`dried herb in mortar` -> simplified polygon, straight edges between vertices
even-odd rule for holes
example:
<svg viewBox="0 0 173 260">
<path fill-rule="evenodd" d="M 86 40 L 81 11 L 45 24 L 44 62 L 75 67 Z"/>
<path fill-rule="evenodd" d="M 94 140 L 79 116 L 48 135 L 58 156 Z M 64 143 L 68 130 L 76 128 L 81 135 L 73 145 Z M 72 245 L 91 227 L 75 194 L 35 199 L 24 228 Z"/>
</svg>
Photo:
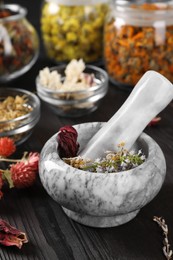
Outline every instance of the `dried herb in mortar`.
<svg viewBox="0 0 173 260">
<path fill-rule="evenodd" d="M 94 161 L 90 161 L 90 159 L 85 159 L 77 155 L 79 147 L 77 140 L 78 135 L 76 129 L 71 126 L 65 126 L 60 129 L 57 136 L 58 146 L 58 151 L 59 155 L 65 162 L 73 167 L 87 171 L 94 172 L 107 173 L 118 172 L 132 169 L 142 164 L 145 160 L 145 156 L 141 150 L 136 152 L 132 151 L 127 151 L 124 147 L 125 143 L 119 144 L 119 148 L 118 152 L 111 151 L 107 152 L 105 158 L 99 158 Z"/>
</svg>

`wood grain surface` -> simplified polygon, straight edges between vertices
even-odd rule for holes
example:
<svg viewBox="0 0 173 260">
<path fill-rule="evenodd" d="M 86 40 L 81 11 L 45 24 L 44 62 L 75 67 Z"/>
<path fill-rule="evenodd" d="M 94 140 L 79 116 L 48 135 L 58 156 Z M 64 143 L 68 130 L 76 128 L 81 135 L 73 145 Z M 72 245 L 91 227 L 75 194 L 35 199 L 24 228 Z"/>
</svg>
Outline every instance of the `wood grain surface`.
<svg viewBox="0 0 173 260">
<path fill-rule="evenodd" d="M 135 219 L 119 227 L 98 229 L 84 226 L 77 223 L 68 218 L 60 207 L 45 191 L 40 182 L 39 177 L 36 184 L 32 187 L 24 190 L 8 189 L 4 190 L 4 196 L 0 203 L 0 217 L 8 221 L 13 225 L 27 233 L 29 242 L 23 246 L 21 250 L 13 247 L 0 246 L 0 259 L 3 260 L 161 260 L 165 258 L 162 252 L 162 242 L 163 238 L 161 230 L 153 220 L 154 215 L 164 217 L 169 228 L 169 240 L 173 250 L 173 103 L 169 103 L 168 107 L 159 115 L 163 118 L 157 127 L 147 127 L 145 130 L 160 146 L 164 152 L 167 164 L 167 175 L 163 187 L 155 199 L 142 209 Z M 98 110 L 89 115 L 73 119 L 58 117 L 43 103 L 41 105 L 41 117 L 39 122 L 31 136 L 25 143 L 18 147 L 17 156 L 21 156 L 24 151 L 36 151 L 40 152 L 45 142 L 54 134 L 58 131 L 61 126 L 68 124 L 72 125 L 84 122 L 106 121 L 114 114 L 127 98 L 129 93 L 109 83 L 109 90 L 107 95 L 103 100 Z M 0 86 L 24 88 L 35 92 L 35 79 L 39 70 L 46 66 L 50 66 L 54 65 L 46 58 L 42 44 L 41 45 L 41 52 L 38 60 L 31 70 L 24 75 L 10 83 L 6 84 L 1 84 Z M 28 11 L 28 18 L 39 32 L 39 16 L 41 5 L 41 0 L 21 0 L 19 1 L 13 1 L 27 7 Z"/>
</svg>

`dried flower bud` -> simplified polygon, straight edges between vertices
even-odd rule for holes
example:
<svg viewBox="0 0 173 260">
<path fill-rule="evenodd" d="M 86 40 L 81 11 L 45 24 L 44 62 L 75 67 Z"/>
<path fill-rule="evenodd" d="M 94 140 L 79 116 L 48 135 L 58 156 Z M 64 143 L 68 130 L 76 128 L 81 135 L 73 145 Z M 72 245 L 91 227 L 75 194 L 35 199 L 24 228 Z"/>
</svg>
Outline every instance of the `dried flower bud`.
<svg viewBox="0 0 173 260">
<path fill-rule="evenodd" d="M 4 170 L 3 172 L 3 176 L 8 183 L 10 188 L 14 188 L 12 187 L 19 188 L 24 188 L 32 186 L 35 182 L 37 177 L 38 170 L 39 154 L 40 153 L 34 152 L 30 152 L 28 156 L 27 153 L 25 153 L 23 158 L 16 163 L 9 166 L 9 169 Z"/>
<path fill-rule="evenodd" d="M 32 169 L 34 171 L 38 171 L 38 167 L 39 157 L 40 156 L 38 152 L 30 152 L 27 157 L 24 157 L 23 160 L 25 163 L 25 164 L 29 165 Z"/>
<path fill-rule="evenodd" d="M 13 139 L 12 139 L 8 137 L 1 137 L 0 140 L 0 157 L 7 157 L 11 155 L 11 154 L 15 152 L 16 148 L 15 144 L 14 143 Z"/>
<path fill-rule="evenodd" d="M 58 143 L 58 152 L 60 157 L 63 158 L 76 157 L 79 147 L 77 140 L 78 135 L 76 129 L 71 126 L 65 126 L 61 128 L 60 129 L 58 133 L 57 139 Z"/>
</svg>

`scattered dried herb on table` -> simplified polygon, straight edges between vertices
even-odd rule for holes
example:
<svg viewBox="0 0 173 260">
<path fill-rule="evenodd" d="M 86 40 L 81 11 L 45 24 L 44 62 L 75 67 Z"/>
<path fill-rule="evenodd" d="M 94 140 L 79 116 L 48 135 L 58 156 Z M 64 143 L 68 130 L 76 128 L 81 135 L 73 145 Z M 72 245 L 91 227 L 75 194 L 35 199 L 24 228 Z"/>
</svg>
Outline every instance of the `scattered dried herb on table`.
<svg viewBox="0 0 173 260">
<path fill-rule="evenodd" d="M 173 252 L 170 248 L 170 246 L 168 238 L 168 227 L 166 223 L 164 218 L 160 217 L 154 216 L 153 220 L 160 226 L 163 232 L 164 239 L 163 240 L 163 253 L 167 260 L 168 260 L 172 259 L 173 253 Z"/>
</svg>

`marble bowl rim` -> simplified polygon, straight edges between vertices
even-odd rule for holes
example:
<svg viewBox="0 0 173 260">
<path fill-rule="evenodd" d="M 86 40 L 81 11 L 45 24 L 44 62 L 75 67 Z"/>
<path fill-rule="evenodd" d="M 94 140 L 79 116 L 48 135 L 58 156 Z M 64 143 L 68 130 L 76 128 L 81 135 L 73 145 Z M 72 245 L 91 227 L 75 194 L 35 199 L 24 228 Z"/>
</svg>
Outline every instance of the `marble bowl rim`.
<svg viewBox="0 0 173 260">
<path fill-rule="evenodd" d="M 129 170 L 116 172 L 108 173 L 97 172 L 95 173 L 88 171 L 86 171 L 72 167 L 72 166 L 64 162 L 59 156 L 58 151 L 57 153 L 58 142 L 56 141 L 57 133 L 50 137 L 47 141 L 45 145 L 46 147 L 47 142 L 51 141 L 54 139 L 56 143 L 56 152 L 57 156 L 59 160 L 57 163 L 57 165 L 58 165 L 60 161 L 61 167 L 62 167 L 70 169 L 70 171 L 74 171 L 73 175 L 74 174 L 94 175 L 95 174 L 96 176 L 101 175 L 101 176 L 110 175 L 110 176 L 119 175 L 133 174 L 133 170 L 135 169 L 139 169 L 143 168 L 147 165 L 149 161 L 153 160 L 154 152 L 153 150 L 150 150 L 150 148 L 148 144 L 148 141 L 150 141 L 157 147 L 161 149 L 160 147 L 154 139 L 147 134 L 143 132 L 142 132 L 138 138 L 137 141 L 140 142 L 139 138 L 143 138 L 144 141 L 147 147 L 147 156 L 144 152 L 145 157 L 146 155 L 146 160 L 140 165 L 134 168 Z M 84 123 L 73 125 L 74 128 L 78 127 L 80 125 L 86 125 L 92 124 L 96 125 L 98 123 L 104 124 L 106 122 L 86 122 L 88 123 Z M 52 153 L 54 153 L 55 151 L 54 147 L 51 149 L 53 149 Z M 150 140 L 145 140 L 148 139 Z"/>
</svg>

